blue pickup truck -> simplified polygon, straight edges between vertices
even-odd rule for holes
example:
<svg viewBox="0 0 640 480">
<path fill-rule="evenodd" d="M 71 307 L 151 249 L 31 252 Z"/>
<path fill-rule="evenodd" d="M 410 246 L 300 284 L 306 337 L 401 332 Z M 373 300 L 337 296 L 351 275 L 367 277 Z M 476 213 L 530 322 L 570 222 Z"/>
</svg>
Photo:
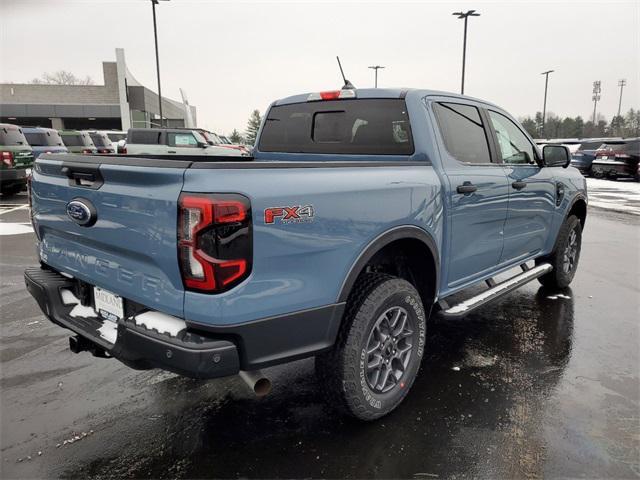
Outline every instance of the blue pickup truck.
<svg viewBox="0 0 640 480">
<path fill-rule="evenodd" d="M 266 114 L 252 157 L 81 156 L 43 155 L 36 162 L 31 186 L 32 216 L 41 266 L 25 270 L 26 286 L 51 321 L 74 332 L 69 342 L 73 352 L 88 351 L 99 357 L 114 357 L 136 369 L 160 368 L 197 378 L 213 378 L 238 374 L 260 394 L 271 386 L 259 369 L 315 355 L 316 371 L 327 400 L 340 411 L 364 420 L 379 418 L 397 407 L 412 386 L 423 356 L 427 324 L 431 316 L 455 320 L 535 279 L 552 288 L 567 287 L 576 273 L 587 209 L 585 178 L 571 166 L 568 148 L 549 144 L 541 152 L 512 116 L 495 105 L 473 98 L 429 90 L 345 89 L 289 97 L 273 103 Z M 498 282 L 494 276 L 513 270 L 508 279 Z M 476 284 L 487 285 L 480 294 Z"/>
</svg>

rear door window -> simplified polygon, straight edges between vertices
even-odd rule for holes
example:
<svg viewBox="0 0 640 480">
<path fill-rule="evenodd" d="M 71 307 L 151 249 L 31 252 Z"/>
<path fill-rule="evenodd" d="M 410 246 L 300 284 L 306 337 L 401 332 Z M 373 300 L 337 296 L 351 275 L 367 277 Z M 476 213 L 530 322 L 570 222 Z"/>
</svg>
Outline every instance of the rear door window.
<svg viewBox="0 0 640 480">
<path fill-rule="evenodd" d="M 310 102 L 276 106 L 270 108 L 260 139 L 258 150 L 266 152 L 383 155 L 412 155 L 414 149 L 409 118 L 404 100 L 400 99 L 363 99 L 359 100 L 339 100 Z"/>
<path fill-rule="evenodd" d="M 455 158 L 461 162 L 476 164 L 486 164 L 491 163 L 491 158 L 488 141 L 487 134 L 478 110 L 475 106 L 440 102 L 433 105 L 437 120 L 447 151 Z"/>
</svg>

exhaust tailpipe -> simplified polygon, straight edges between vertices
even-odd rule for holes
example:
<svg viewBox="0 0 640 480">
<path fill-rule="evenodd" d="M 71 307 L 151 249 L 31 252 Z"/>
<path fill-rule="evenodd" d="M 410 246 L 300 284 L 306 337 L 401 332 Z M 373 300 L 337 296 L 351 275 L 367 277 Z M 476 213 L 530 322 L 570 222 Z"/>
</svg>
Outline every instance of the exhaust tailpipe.
<svg viewBox="0 0 640 480">
<path fill-rule="evenodd" d="M 239 373 L 240 378 L 244 381 L 255 394 L 256 396 L 261 397 L 267 395 L 271 390 L 271 382 L 260 370 L 252 371 L 246 371 L 240 370 Z"/>
</svg>

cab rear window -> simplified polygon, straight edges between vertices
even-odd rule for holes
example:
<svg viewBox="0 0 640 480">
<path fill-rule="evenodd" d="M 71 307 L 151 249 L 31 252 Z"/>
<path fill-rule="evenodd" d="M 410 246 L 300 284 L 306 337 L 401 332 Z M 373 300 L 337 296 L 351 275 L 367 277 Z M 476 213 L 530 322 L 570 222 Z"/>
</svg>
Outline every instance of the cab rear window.
<svg viewBox="0 0 640 480">
<path fill-rule="evenodd" d="M 357 99 L 310 102 L 276 106 L 270 109 L 260 137 L 259 150 L 265 152 L 384 155 L 412 155 L 414 148 L 410 124 L 405 102 L 401 99 Z"/>
</svg>

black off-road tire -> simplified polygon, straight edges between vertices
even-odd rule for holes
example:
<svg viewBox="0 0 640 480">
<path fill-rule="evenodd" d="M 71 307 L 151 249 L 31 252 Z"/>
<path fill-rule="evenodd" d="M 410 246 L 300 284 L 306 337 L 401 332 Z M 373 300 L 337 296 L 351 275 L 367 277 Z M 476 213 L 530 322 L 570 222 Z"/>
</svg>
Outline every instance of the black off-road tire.
<svg viewBox="0 0 640 480">
<path fill-rule="evenodd" d="M 537 264 L 544 263 L 549 263 L 554 267 L 552 271 L 538 278 L 539 282 L 544 286 L 554 289 L 559 289 L 566 288 L 572 281 L 575 275 L 577 269 L 581 251 L 582 227 L 580 220 L 576 216 L 572 215 L 567 218 L 560 229 L 553 252 L 548 256 L 537 260 Z M 569 243 L 572 243 L 573 234 L 575 234 L 575 249 L 571 263 L 571 268 L 567 270 L 566 265 Z"/>
<path fill-rule="evenodd" d="M 343 414 L 367 421 L 382 417 L 396 408 L 408 393 L 417 375 L 423 354 L 426 334 L 426 316 L 419 294 L 409 282 L 386 274 L 364 274 L 355 285 L 348 299 L 342 326 L 333 349 L 316 357 L 316 374 L 326 400 L 333 408 Z M 394 339 L 405 348 L 411 343 L 411 352 L 399 379 L 391 378 L 387 384 L 389 391 L 375 391 L 370 384 L 370 371 L 367 366 L 371 354 L 367 353 L 372 341 L 378 343 L 381 356 L 388 353 L 381 351 L 386 343 L 378 341 L 380 329 L 372 333 L 376 326 L 384 324 L 385 312 L 391 317 L 399 310 L 408 327 L 403 334 L 407 341 Z M 389 367 L 403 361 L 396 359 L 389 360 Z"/>
</svg>

